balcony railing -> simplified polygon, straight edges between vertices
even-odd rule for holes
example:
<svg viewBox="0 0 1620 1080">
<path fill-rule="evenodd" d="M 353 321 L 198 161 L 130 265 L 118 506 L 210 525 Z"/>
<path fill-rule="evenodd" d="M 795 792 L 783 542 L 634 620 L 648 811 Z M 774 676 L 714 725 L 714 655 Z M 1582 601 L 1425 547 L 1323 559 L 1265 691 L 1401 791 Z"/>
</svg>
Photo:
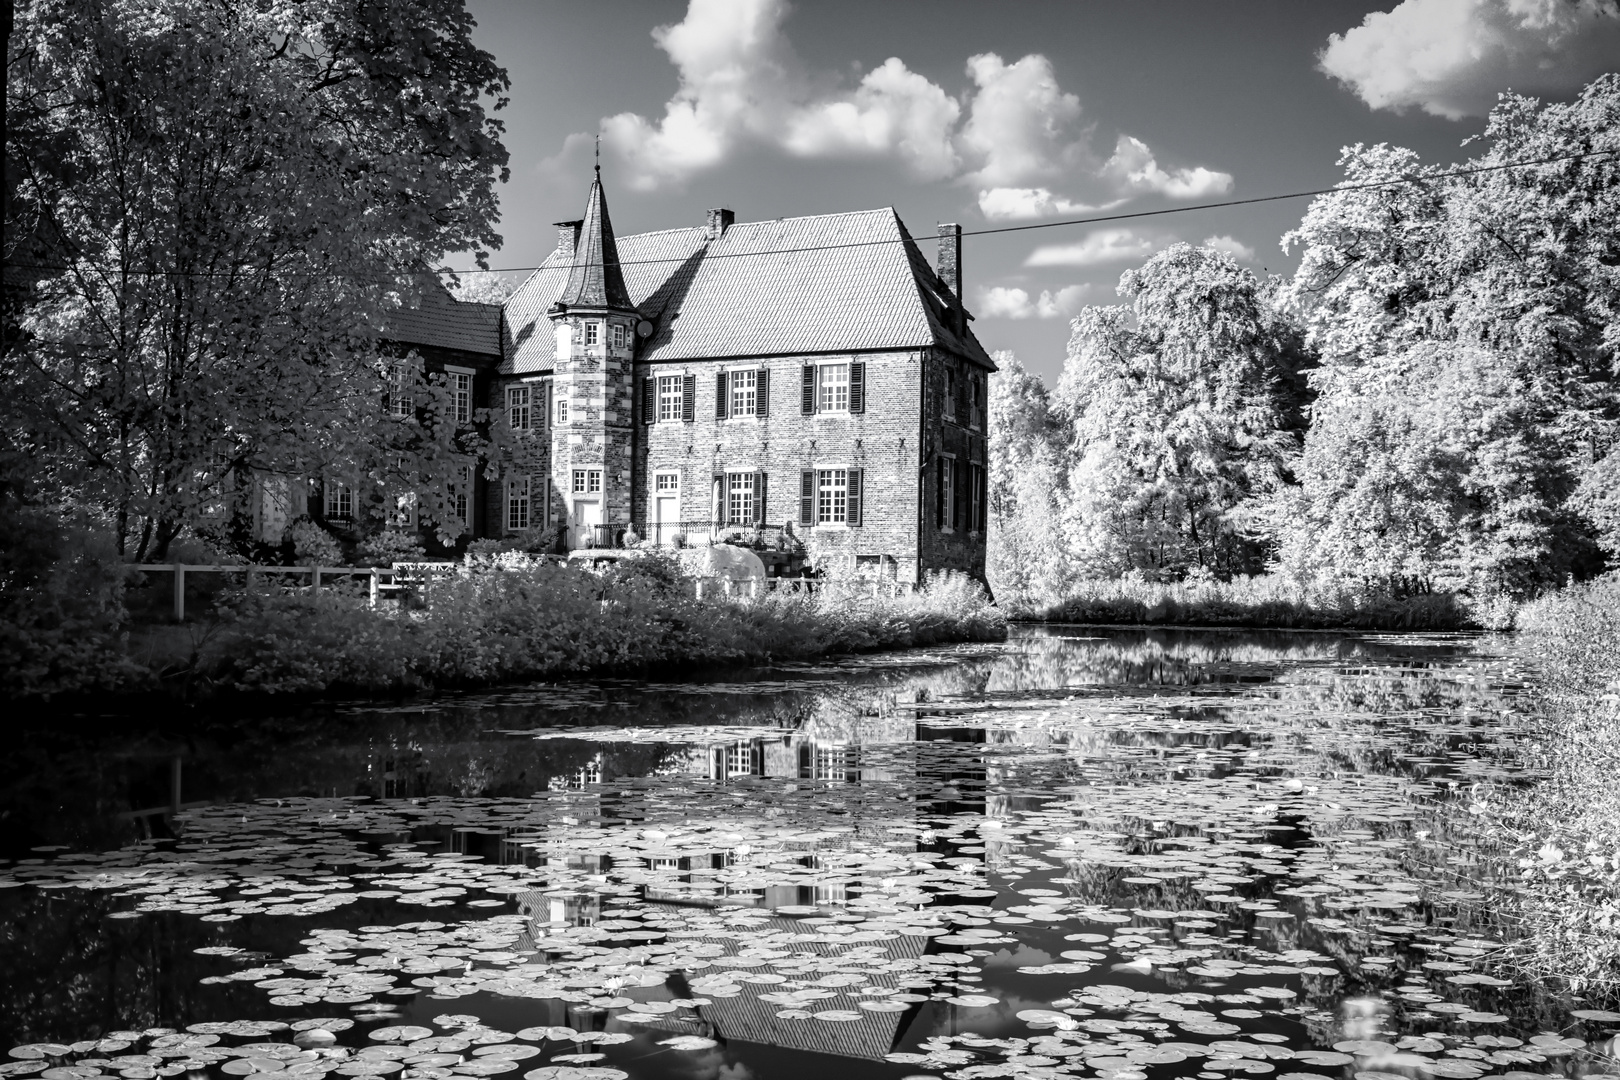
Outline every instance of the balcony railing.
<svg viewBox="0 0 1620 1080">
<path fill-rule="evenodd" d="M 637 537 L 642 544 L 664 548 L 701 547 L 713 543 L 737 543 L 744 546 L 776 548 L 788 535 L 785 526 L 729 524 L 703 520 L 667 522 L 637 522 L 630 525 L 574 526 L 571 547 L 624 548 L 627 532 Z"/>
</svg>

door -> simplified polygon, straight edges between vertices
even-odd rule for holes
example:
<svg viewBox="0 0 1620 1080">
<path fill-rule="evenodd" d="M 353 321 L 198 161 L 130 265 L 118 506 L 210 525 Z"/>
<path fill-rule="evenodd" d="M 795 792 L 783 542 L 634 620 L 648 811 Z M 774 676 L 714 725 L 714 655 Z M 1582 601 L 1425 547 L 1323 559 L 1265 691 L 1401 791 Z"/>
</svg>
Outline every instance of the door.
<svg viewBox="0 0 1620 1080">
<path fill-rule="evenodd" d="M 654 492 L 651 535 L 648 539 L 655 545 L 668 546 L 679 531 L 679 474 L 672 472 L 659 472 L 654 475 Z"/>
<path fill-rule="evenodd" d="M 597 546 L 596 526 L 602 524 L 602 503 L 598 500 L 588 500 L 576 499 L 573 504 L 572 519 L 574 538 L 571 546 L 575 549 L 589 548 Z"/>
</svg>

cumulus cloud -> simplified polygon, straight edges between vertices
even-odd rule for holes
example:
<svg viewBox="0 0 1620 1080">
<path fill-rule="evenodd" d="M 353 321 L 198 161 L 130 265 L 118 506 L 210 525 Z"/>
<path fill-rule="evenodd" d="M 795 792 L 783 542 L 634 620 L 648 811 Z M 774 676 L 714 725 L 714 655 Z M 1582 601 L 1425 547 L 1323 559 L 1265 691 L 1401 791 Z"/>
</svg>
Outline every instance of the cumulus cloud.
<svg viewBox="0 0 1620 1080">
<path fill-rule="evenodd" d="M 1160 167 L 1151 149 L 1141 140 L 1122 134 L 1117 141 L 1115 151 L 1102 170 L 1122 190 L 1157 193 L 1171 198 L 1182 199 L 1202 198 L 1229 192 L 1232 188 L 1233 176 L 1201 167 L 1179 169 L 1169 172 Z"/>
<path fill-rule="evenodd" d="M 1534 95 L 1559 96 L 1575 91 L 1599 74 L 1613 69 L 1620 52 L 1620 5 L 1614 0 L 1403 0 L 1389 11 L 1368 13 L 1361 25 L 1331 36 L 1319 56 L 1319 69 L 1354 91 L 1370 108 L 1400 111 L 1413 107 L 1452 120 L 1487 114 L 1500 92 L 1510 90 Z"/>
<path fill-rule="evenodd" d="M 1255 255 L 1255 250 L 1229 235 L 1213 235 L 1203 240 L 1203 246 L 1232 255 L 1236 259 L 1247 261 L 1253 259 Z"/>
<path fill-rule="evenodd" d="M 1143 259 L 1171 243 L 1171 239 L 1146 236 L 1125 228 L 1094 230 L 1078 242 L 1058 245 L 1044 245 L 1036 248 L 1026 259 L 1024 265 L 1030 267 L 1044 267 L 1057 266 L 1082 267 L 1114 262 Z"/>
<path fill-rule="evenodd" d="M 1010 220 L 1089 211 L 1147 192 L 1185 199 L 1230 187 L 1231 176 L 1200 167 L 1165 170 L 1143 142 L 1124 135 L 1108 159 L 1092 150 L 1092 129 L 1075 94 L 1063 91 L 1048 58 L 1033 53 L 1010 63 L 992 52 L 971 56 L 964 69 L 970 84 L 959 99 L 893 56 L 852 85 L 830 73 L 808 72 L 782 29 L 789 11 L 788 0 L 691 0 L 682 21 L 653 30 L 654 41 L 677 69 L 678 87 L 658 118 L 627 112 L 602 119 L 600 131 L 605 148 L 622 162 L 631 188 L 647 190 L 680 185 L 698 173 L 718 167 L 743 145 L 767 146 L 803 159 L 873 159 L 894 161 L 919 180 L 956 181 L 977 188 L 980 208 L 990 220 Z M 589 135 L 574 135 L 563 150 L 588 143 Z"/>
<path fill-rule="evenodd" d="M 1088 284 L 1079 284 L 1056 290 L 1043 290 L 1033 299 L 1028 291 L 1022 288 L 997 286 L 981 290 L 975 310 L 982 317 L 1020 320 L 1032 318 L 1047 319 L 1073 314 L 1092 287 Z"/>
</svg>

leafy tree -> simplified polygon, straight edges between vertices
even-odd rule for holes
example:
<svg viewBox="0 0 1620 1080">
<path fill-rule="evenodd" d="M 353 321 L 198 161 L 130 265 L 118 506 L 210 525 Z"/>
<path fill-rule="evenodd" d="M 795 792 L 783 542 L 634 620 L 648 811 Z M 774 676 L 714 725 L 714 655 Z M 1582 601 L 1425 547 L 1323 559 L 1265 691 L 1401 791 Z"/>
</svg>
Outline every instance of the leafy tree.
<svg viewBox="0 0 1620 1080">
<path fill-rule="evenodd" d="M 22 0 L 11 40 L 8 157 L 17 187 L 7 212 L 8 261 L 34 267 L 16 319 L 21 336 L 4 355 L 4 481 L 28 497 L 88 506 L 115 528 L 121 552 L 154 559 L 246 470 L 301 478 L 340 463 L 379 482 L 416 484 L 441 493 L 450 473 L 453 427 L 433 419 L 443 388 L 396 386 L 419 394 L 427 414 L 379 409 L 392 377 L 368 329 L 390 305 L 410 302 L 419 286 L 410 271 L 452 252 L 494 245 L 495 181 L 506 176 L 500 124 L 485 114 L 484 101 L 502 105 L 506 74 L 471 42 L 472 20 L 461 0 L 284 0 Z"/>
<path fill-rule="evenodd" d="M 1004 601 L 1019 602 L 1055 599 L 1063 594 L 1074 573 L 1061 526 L 1066 480 L 1060 461 L 1064 439 L 1062 425 L 1050 408 L 1050 395 L 1038 376 L 1028 371 L 1010 351 L 993 354 L 1000 370 L 991 376 L 989 386 L 989 455 L 987 575 L 994 592 Z"/>
<path fill-rule="evenodd" d="M 1616 378 L 1620 371 L 1620 78 L 1612 74 L 1594 82 L 1573 103 L 1548 105 L 1509 94 L 1492 113 L 1482 139 L 1490 146 L 1470 164 L 1486 171 L 1445 178 L 1408 150 L 1383 146 L 1348 148 L 1342 160 L 1347 186 L 1415 178 L 1419 183 L 1340 191 L 1314 200 L 1302 223 L 1283 242 L 1301 249 L 1301 267 L 1286 293 L 1323 365 L 1312 377 L 1319 397 L 1299 468 L 1301 485 L 1275 508 L 1285 564 L 1322 574 L 1360 576 L 1370 585 L 1402 589 L 1462 586 L 1482 595 L 1520 596 L 1600 566 L 1594 542 L 1620 554 L 1620 535 L 1606 478 L 1615 474 Z M 1526 168 L 1503 166 L 1562 158 Z"/>
<path fill-rule="evenodd" d="M 1282 483 L 1301 417 L 1300 373 L 1307 362 L 1297 334 L 1269 303 L 1274 286 L 1261 283 L 1226 253 L 1179 243 L 1121 276 L 1119 291 L 1132 306 L 1087 307 L 1076 317 L 1055 407 L 1069 427 L 1067 534 L 1074 558 L 1085 576 L 1114 576 L 1135 570 L 1155 579 L 1177 579 L 1193 571 L 1223 576 L 1260 569 L 1265 553 L 1243 517 L 1245 505 Z"/>
</svg>

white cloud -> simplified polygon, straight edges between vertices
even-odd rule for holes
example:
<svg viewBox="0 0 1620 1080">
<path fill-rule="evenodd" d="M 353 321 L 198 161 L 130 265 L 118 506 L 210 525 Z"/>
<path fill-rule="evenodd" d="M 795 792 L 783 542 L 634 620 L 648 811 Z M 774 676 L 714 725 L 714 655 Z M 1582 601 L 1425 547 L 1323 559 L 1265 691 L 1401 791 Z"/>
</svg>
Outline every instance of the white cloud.
<svg viewBox="0 0 1620 1080">
<path fill-rule="evenodd" d="M 1118 206 L 1124 200 L 1115 200 L 1097 206 L 1073 201 L 1057 195 L 1047 188 L 1018 188 L 1002 187 L 980 191 L 978 197 L 979 210 L 989 220 L 1023 220 L 1062 214 L 1090 213 Z"/>
<path fill-rule="evenodd" d="M 851 86 L 831 73 L 807 72 L 782 28 L 789 11 L 787 0 L 691 0 L 682 21 L 653 30 L 654 41 L 678 71 L 678 87 L 658 118 L 627 112 L 602 119 L 600 129 L 605 148 L 621 160 L 630 186 L 641 191 L 680 185 L 698 173 L 718 167 L 743 145 L 765 146 L 804 159 L 862 158 L 894 161 L 919 180 L 956 180 L 976 188 L 981 209 L 993 221 L 1089 211 L 1149 191 L 1180 198 L 1230 188 L 1231 176 L 1202 168 L 1162 170 L 1145 144 L 1124 136 L 1109 160 L 1094 152 L 1078 96 L 1061 90 L 1049 59 L 1034 53 L 1009 63 L 991 52 L 972 56 L 965 65 L 971 85 L 959 99 L 893 56 Z M 563 151 L 589 143 L 589 135 L 574 135 Z M 1056 192 L 1059 180 L 1072 190 Z"/>
<path fill-rule="evenodd" d="M 1182 168 L 1169 173 L 1160 167 L 1151 149 L 1143 141 L 1122 133 L 1117 140 L 1115 151 L 1101 171 L 1122 191 L 1151 192 L 1178 199 L 1202 198 L 1230 192 L 1234 178 L 1228 173 L 1212 171 L 1202 167 Z"/>
<path fill-rule="evenodd" d="M 1088 284 L 1077 284 L 1057 290 L 1043 290 L 1033 299 L 1027 289 L 997 286 L 981 290 L 975 312 L 981 317 L 1019 320 L 1032 318 L 1047 319 L 1074 314 L 1092 287 Z"/>
<path fill-rule="evenodd" d="M 1172 242 L 1170 239 L 1145 236 L 1124 228 L 1094 230 L 1078 242 L 1060 245 L 1044 245 L 1037 248 L 1026 258 L 1024 265 L 1030 267 L 1069 266 L 1080 267 L 1113 262 L 1143 259 Z"/>
<path fill-rule="evenodd" d="M 1389 11 L 1368 13 L 1361 25 L 1331 36 L 1319 57 L 1319 69 L 1348 86 L 1371 108 L 1401 111 L 1414 106 L 1434 115 L 1454 119 L 1487 113 L 1500 92 L 1510 90 L 1535 95 L 1560 96 L 1578 89 L 1597 75 L 1613 69 L 1620 54 L 1620 7 L 1612 0 L 1403 0 Z"/>
<path fill-rule="evenodd" d="M 1255 255 L 1255 250 L 1229 235 L 1213 235 L 1203 240 L 1203 246 L 1232 255 L 1234 258 L 1245 261 L 1252 260 Z"/>
</svg>

